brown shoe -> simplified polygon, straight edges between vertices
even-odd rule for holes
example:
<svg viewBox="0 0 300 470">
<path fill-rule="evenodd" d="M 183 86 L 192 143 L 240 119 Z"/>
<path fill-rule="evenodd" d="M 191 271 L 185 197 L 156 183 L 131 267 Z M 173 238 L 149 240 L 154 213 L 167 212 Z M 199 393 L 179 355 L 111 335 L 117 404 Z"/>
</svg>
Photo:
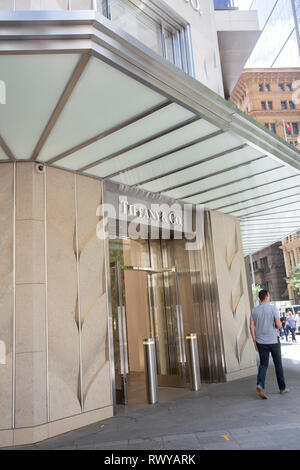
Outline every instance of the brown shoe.
<svg viewBox="0 0 300 470">
<path fill-rule="evenodd" d="M 256 391 L 257 391 L 259 396 L 263 399 L 267 399 L 268 398 L 263 389 L 260 385 L 257 385 L 256 387 Z"/>
<path fill-rule="evenodd" d="M 285 390 L 281 390 L 280 393 L 280 394 L 284 394 L 289 393 L 289 389 L 283 389 Z"/>
</svg>

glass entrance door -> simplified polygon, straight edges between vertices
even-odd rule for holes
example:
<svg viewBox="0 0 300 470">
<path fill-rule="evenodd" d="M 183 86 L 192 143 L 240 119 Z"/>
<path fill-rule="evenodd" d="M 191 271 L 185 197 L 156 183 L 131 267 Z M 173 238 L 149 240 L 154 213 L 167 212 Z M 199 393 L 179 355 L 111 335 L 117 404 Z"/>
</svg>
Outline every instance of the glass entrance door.
<svg viewBox="0 0 300 470">
<path fill-rule="evenodd" d="M 158 382 L 159 386 L 172 387 L 186 387 L 186 359 L 182 312 L 180 301 L 178 285 L 178 275 L 175 267 L 158 269 L 126 266 L 117 261 L 112 265 L 113 313 L 116 388 L 116 395 L 117 403 L 128 404 L 128 378 L 134 374 L 144 374 L 144 363 L 143 340 L 150 337 L 155 340 L 157 362 Z"/>
</svg>

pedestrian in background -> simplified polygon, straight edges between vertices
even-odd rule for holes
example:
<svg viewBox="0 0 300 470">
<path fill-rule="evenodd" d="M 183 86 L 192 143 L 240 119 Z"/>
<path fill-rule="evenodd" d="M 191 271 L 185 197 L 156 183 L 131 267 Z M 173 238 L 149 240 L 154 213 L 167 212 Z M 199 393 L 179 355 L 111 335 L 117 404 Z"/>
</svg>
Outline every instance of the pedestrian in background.
<svg viewBox="0 0 300 470">
<path fill-rule="evenodd" d="M 277 381 L 281 395 L 289 392 L 286 386 L 282 364 L 281 351 L 281 345 L 277 330 L 281 329 L 281 324 L 279 312 L 276 306 L 270 304 L 270 293 L 266 290 L 261 290 L 259 293 L 260 305 L 252 310 L 250 321 L 250 330 L 256 351 L 258 351 L 260 359 L 256 390 L 262 399 L 266 399 L 268 398 L 264 390 L 266 375 L 269 363 L 269 355 L 271 353 L 275 368 Z"/>
<path fill-rule="evenodd" d="M 291 312 L 289 312 L 289 314 L 287 318 L 286 329 L 289 333 L 290 331 L 292 335 L 292 341 L 295 342 L 296 342 L 295 331 L 295 320 Z"/>
<path fill-rule="evenodd" d="M 283 313 L 283 314 L 280 318 L 282 325 L 279 331 L 280 331 L 280 337 L 283 337 L 284 334 L 287 342 L 288 342 L 288 333 L 286 329 L 286 325 L 287 319 L 285 313 Z"/>
</svg>

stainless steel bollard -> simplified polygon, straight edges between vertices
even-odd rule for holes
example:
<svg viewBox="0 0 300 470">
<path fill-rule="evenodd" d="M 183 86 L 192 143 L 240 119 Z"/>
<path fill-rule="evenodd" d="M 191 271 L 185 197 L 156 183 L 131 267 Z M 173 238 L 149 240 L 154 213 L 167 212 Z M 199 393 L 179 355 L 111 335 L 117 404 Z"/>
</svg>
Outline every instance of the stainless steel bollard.
<svg viewBox="0 0 300 470">
<path fill-rule="evenodd" d="M 200 373 L 199 360 L 198 351 L 197 334 L 195 333 L 190 333 L 186 338 L 188 342 L 188 346 L 190 363 L 191 388 L 191 390 L 195 391 L 199 391 L 200 389 L 201 384 Z"/>
<path fill-rule="evenodd" d="M 158 403 L 158 388 L 157 369 L 156 358 L 155 343 L 154 338 L 146 338 L 143 342 L 144 347 L 145 367 L 146 382 L 147 394 L 148 403 L 153 404 Z"/>
</svg>

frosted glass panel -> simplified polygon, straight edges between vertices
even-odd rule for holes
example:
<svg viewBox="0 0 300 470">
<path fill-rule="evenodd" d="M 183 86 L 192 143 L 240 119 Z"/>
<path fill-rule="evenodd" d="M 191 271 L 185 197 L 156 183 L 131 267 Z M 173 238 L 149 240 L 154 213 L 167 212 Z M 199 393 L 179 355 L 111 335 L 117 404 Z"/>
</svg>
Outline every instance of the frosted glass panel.
<svg viewBox="0 0 300 470">
<path fill-rule="evenodd" d="M 124 173 L 116 178 L 116 181 L 126 184 L 138 184 L 146 179 L 158 177 L 168 172 L 179 169 L 187 165 L 199 162 L 217 153 L 221 144 L 225 151 L 240 145 L 242 143 L 235 139 L 234 141 L 230 138 L 224 137 L 224 135 L 220 135 L 220 136 L 212 138 L 205 142 L 201 142 L 192 146 L 172 154 L 150 163 L 130 172 Z M 177 177 L 173 175 L 167 178 L 172 180 Z M 226 145 L 222 141 L 226 140 Z M 193 170 L 189 170 L 193 173 Z"/>
<path fill-rule="evenodd" d="M 171 104 L 165 108 L 150 115 L 143 119 L 138 121 L 103 139 L 81 150 L 74 153 L 58 162 L 57 165 L 69 169 L 77 169 L 89 164 L 99 159 L 112 154 L 138 142 L 153 136 L 178 124 L 194 117 L 194 114 L 175 104 Z"/>
<path fill-rule="evenodd" d="M 300 186 L 299 189 L 293 189 L 285 190 L 284 193 L 278 193 L 270 195 L 265 195 L 261 197 L 258 197 L 252 200 L 231 205 L 225 208 L 222 208 L 222 212 L 230 213 L 233 211 L 235 212 L 239 210 L 247 209 L 255 207 L 259 210 L 259 207 L 263 209 L 266 204 L 269 208 L 271 203 L 275 201 L 279 205 L 280 201 L 284 204 L 287 202 L 294 202 L 295 196 L 299 201 Z M 255 197 L 255 193 L 254 191 L 253 197 Z"/>
<path fill-rule="evenodd" d="M 25 55 L 0 56 L 1 79 L 6 83 L 6 106 L 0 106 L 0 121 L 1 135 L 16 158 L 29 159 L 48 121 L 54 110 L 63 91 L 79 60 L 79 54 L 39 54 Z"/>
<path fill-rule="evenodd" d="M 263 174 L 254 176 L 249 180 L 245 174 L 246 179 L 236 182 L 231 173 L 216 176 L 211 178 L 207 182 L 203 181 L 201 185 L 201 191 L 203 194 L 189 198 L 188 197 L 189 202 L 207 202 L 217 197 L 218 197 L 252 187 L 256 185 L 271 183 L 290 176 L 294 176 L 295 172 L 292 168 L 284 167 L 280 167 L 279 169 L 275 169 Z M 255 174 L 261 172 L 258 168 Z M 215 188 L 217 189 L 210 189 Z"/>
<path fill-rule="evenodd" d="M 141 184 L 142 187 L 148 190 L 151 187 L 155 187 L 157 191 L 165 191 L 166 189 L 175 185 L 191 181 L 197 178 L 203 177 L 246 162 L 262 156 L 254 149 L 252 158 L 246 158 L 242 151 L 235 151 L 216 158 L 209 158 L 214 156 L 213 149 L 216 149 L 217 154 L 219 154 L 218 144 L 222 136 L 219 136 L 212 139 L 208 142 L 205 142 L 195 146 L 195 148 L 186 149 L 173 156 L 175 162 L 177 158 L 177 168 L 180 168 L 179 161 L 181 162 L 181 166 L 184 166 L 185 162 L 189 164 L 191 155 L 193 158 L 192 162 L 198 163 L 200 164 L 194 165 L 190 168 L 159 178 L 152 182 Z M 235 148 L 238 144 L 238 142 L 234 142 L 229 139 L 226 139 L 226 146 L 223 147 L 224 151 Z M 200 162 L 205 159 L 209 159 L 208 161 Z"/>
<path fill-rule="evenodd" d="M 181 198 L 181 199 L 190 194 L 199 192 L 203 191 L 205 187 L 212 187 L 213 183 L 222 184 L 226 183 L 226 179 L 231 181 L 245 177 L 251 176 L 251 174 L 256 174 L 258 170 L 258 162 L 253 162 L 248 165 L 234 170 L 230 170 L 226 173 L 222 173 L 214 177 L 205 178 L 205 173 L 202 175 L 205 179 L 196 182 L 180 188 L 175 189 L 171 191 L 164 192 L 165 195 L 176 198 Z M 276 167 L 279 164 L 273 161 L 272 161 L 267 157 L 259 161 L 259 170 L 262 171 L 271 169 Z M 149 185 L 145 185 L 144 189 L 149 189 L 150 183 Z"/>
<path fill-rule="evenodd" d="M 41 153 L 39 158 L 45 161 L 54 157 L 119 124 L 163 102 L 167 99 L 128 76 L 99 60 L 93 57 L 89 61 L 81 77 L 62 112 Z"/>
<path fill-rule="evenodd" d="M 254 200 L 257 201 L 259 196 L 264 197 L 276 192 L 275 198 L 284 196 L 286 190 L 294 191 L 297 186 L 300 193 L 300 175 L 286 180 L 281 183 L 276 181 L 272 184 L 268 184 L 264 183 L 264 175 L 260 176 L 263 186 L 261 187 L 255 187 L 258 183 L 257 178 L 255 183 L 253 182 L 245 181 L 234 184 L 228 188 L 227 187 L 223 188 L 223 197 L 221 196 L 214 201 L 210 201 L 207 194 L 197 198 L 204 202 L 208 201 L 210 208 L 215 209 L 222 208 L 227 205 L 234 204 L 249 200 L 251 198 L 258 198 Z M 229 194 L 235 192 L 236 194 L 226 197 L 225 188 Z M 245 191 L 247 187 L 252 189 Z M 222 189 L 218 191 L 222 194 Z M 234 186 L 236 190 L 232 190 Z M 295 189 L 290 190 L 291 187 Z"/>
<path fill-rule="evenodd" d="M 288 197 L 286 201 L 274 201 L 269 203 L 262 207 L 258 206 L 257 208 L 253 207 L 248 209 L 241 210 L 236 212 L 234 212 L 234 215 L 238 217 L 244 215 L 256 214 L 261 213 L 258 211 L 263 211 L 263 210 L 269 213 L 276 210 L 279 211 L 284 212 L 286 208 L 288 211 L 298 209 L 300 210 L 300 205 L 299 196 L 294 196 L 289 198 Z M 284 204 L 288 204 L 289 205 L 284 205 Z"/>
<path fill-rule="evenodd" d="M 111 160 L 90 169 L 87 173 L 99 176 L 105 176 L 124 169 L 128 168 L 132 165 L 138 164 L 156 156 L 161 155 L 183 145 L 190 143 L 192 141 L 211 133 L 216 132 L 217 128 L 203 120 L 201 120 L 191 124 L 149 143 L 125 153 Z"/>
</svg>

